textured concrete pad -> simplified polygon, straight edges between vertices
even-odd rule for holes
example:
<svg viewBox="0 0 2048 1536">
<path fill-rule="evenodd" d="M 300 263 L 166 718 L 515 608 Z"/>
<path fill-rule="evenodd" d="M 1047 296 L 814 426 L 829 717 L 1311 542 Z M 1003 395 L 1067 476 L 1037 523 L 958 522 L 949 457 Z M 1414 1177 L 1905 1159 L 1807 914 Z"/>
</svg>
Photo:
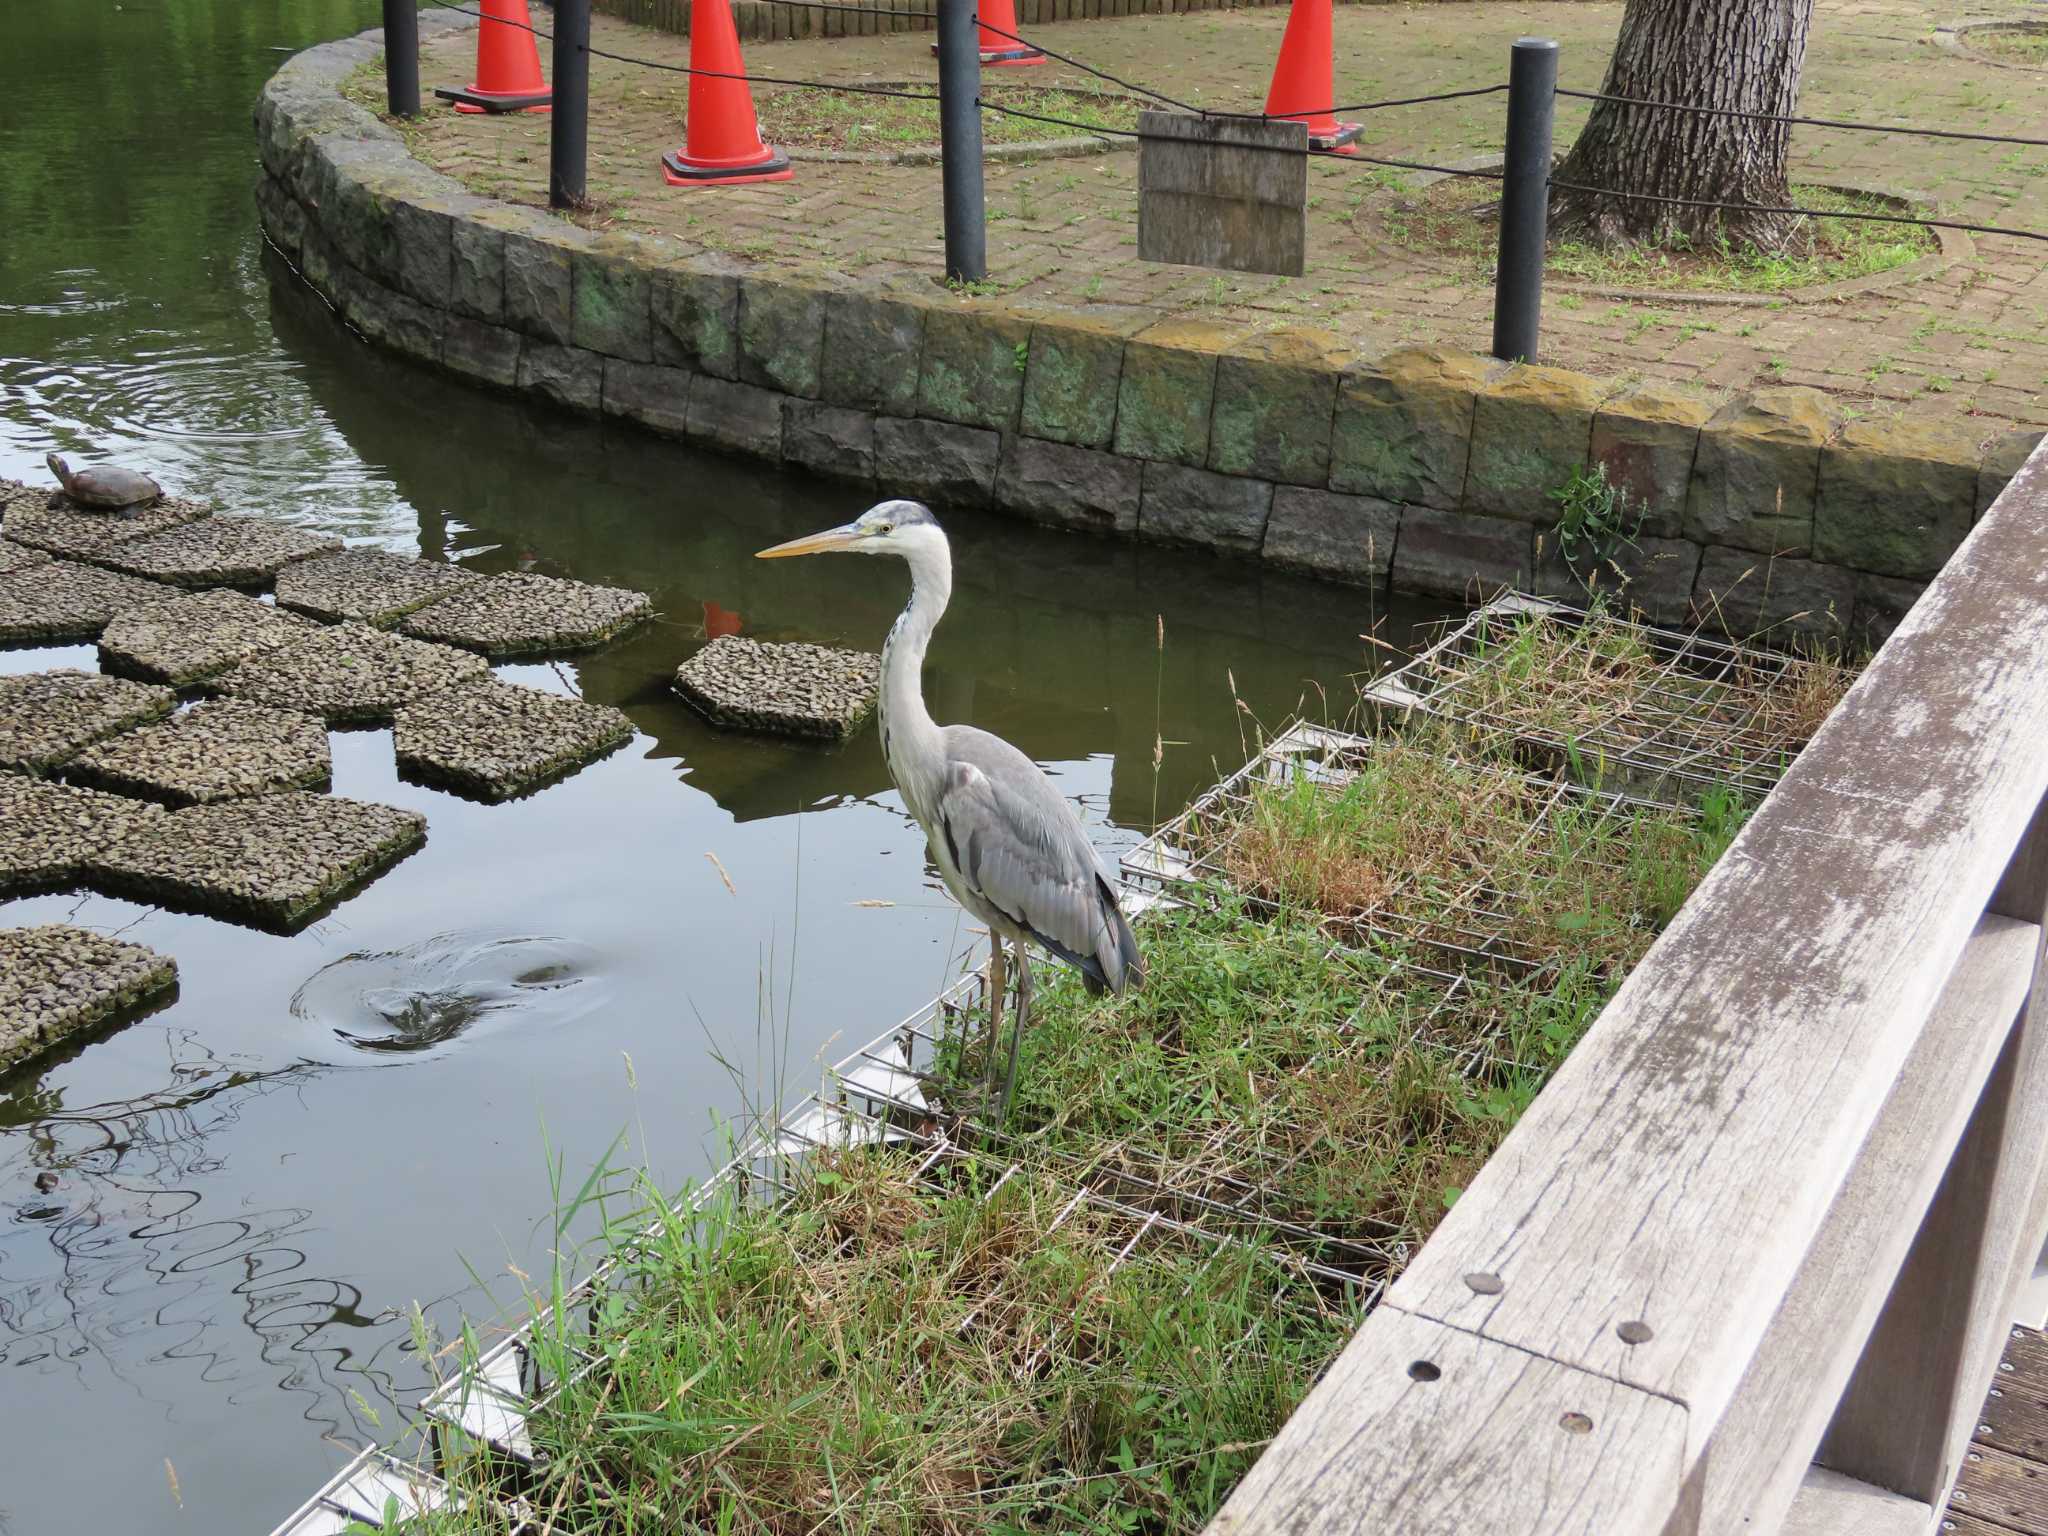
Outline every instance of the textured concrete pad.
<svg viewBox="0 0 2048 1536">
<path fill-rule="evenodd" d="M 395 722 L 395 745 L 400 771 L 411 777 L 448 786 L 483 799 L 499 800 L 524 792 L 615 747 L 632 736 L 632 723 L 618 710 L 492 679 L 427 696 L 399 710 Z"/>
<path fill-rule="evenodd" d="M 66 766 L 67 777 L 122 794 L 182 806 L 323 786 L 331 777 L 331 759 L 325 725 L 308 715 L 225 699 L 207 701 L 169 719 L 120 735 L 86 751 Z"/>
<path fill-rule="evenodd" d="M 249 702 L 321 716 L 331 724 L 372 724 L 389 722 L 397 708 L 421 696 L 489 675 L 487 663 L 471 653 L 395 635 L 361 624 L 349 623 L 315 630 L 293 644 L 242 663 L 218 676 L 211 685 L 223 693 Z"/>
<path fill-rule="evenodd" d="M 879 657 L 873 654 L 800 643 L 772 644 L 727 635 L 711 642 L 677 670 L 674 690 L 716 724 L 742 729 L 836 740 L 850 735 L 873 710 L 879 691 Z"/>
<path fill-rule="evenodd" d="M 0 536 L 0 576 L 46 563 L 52 558 L 47 552 L 30 548 Z"/>
<path fill-rule="evenodd" d="M 116 615 L 144 605 L 165 602 L 177 595 L 174 588 L 67 560 L 55 560 L 22 567 L 0 576 L 0 642 L 84 640 L 96 637 Z"/>
<path fill-rule="evenodd" d="M 177 699 L 173 690 L 69 669 L 0 677 L 0 769 L 40 773 L 56 767 L 101 739 L 170 713 Z"/>
<path fill-rule="evenodd" d="M 597 646 L 653 616 L 652 600 L 638 592 L 527 573 L 509 573 L 468 588 L 407 617 L 399 627 L 405 634 L 464 647 L 492 657 L 511 657 Z"/>
<path fill-rule="evenodd" d="M 34 489 L 21 482 L 0 477 L 0 524 L 4 524 L 5 517 L 18 504 L 26 506 L 33 500 L 39 506 L 48 500 L 48 492 Z"/>
<path fill-rule="evenodd" d="M 146 821 L 163 814 L 161 807 L 112 794 L 13 774 L 0 774 L 0 894 L 68 886 L 81 876 L 87 855 L 131 833 Z"/>
<path fill-rule="evenodd" d="M 233 591 L 215 590 L 185 595 L 127 611 L 113 619 L 99 638 L 99 661 L 104 670 L 178 686 L 193 684 L 250 658 L 305 638 L 315 630 L 314 621 Z"/>
<path fill-rule="evenodd" d="M 342 551 L 340 538 L 321 535 L 268 519 L 249 517 L 213 517 L 143 538 L 124 541 L 94 553 L 90 559 L 111 569 L 184 587 L 267 587 L 287 564 Z"/>
<path fill-rule="evenodd" d="M 479 575 L 456 567 L 414 559 L 375 549 L 359 549 L 294 565 L 279 574 L 276 596 L 280 605 L 326 622 L 354 620 L 387 629 L 409 613 L 484 579 Z"/>
<path fill-rule="evenodd" d="M 418 813 L 330 796 L 296 792 L 194 806 L 171 812 L 92 856 L 89 873 L 92 883 L 113 893 L 234 917 L 267 929 L 294 930 L 312 919 L 323 906 L 399 858 L 422 840 L 426 823 Z"/>
<path fill-rule="evenodd" d="M 77 508 L 60 498 L 55 505 L 31 497 L 14 499 L 6 508 L 0 527 L 10 540 L 61 556 L 80 557 L 102 551 L 113 545 L 143 538 L 210 517 L 210 508 L 199 502 L 167 496 L 147 507 L 114 511 Z"/>
<path fill-rule="evenodd" d="M 177 975 L 175 962 L 141 945 L 63 924 L 0 931 L 0 1072 L 52 1048 L 73 1033 L 138 1006 L 174 988 Z"/>
</svg>

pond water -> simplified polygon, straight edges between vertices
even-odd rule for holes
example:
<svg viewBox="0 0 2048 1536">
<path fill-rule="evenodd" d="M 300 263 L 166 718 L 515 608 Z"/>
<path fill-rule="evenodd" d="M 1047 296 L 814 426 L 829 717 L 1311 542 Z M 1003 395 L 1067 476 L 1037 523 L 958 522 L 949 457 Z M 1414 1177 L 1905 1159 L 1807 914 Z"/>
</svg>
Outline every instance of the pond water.
<svg viewBox="0 0 2048 1536">
<path fill-rule="evenodd" d="M 574 1185 L 614 1142 L 672 1187 L 710 1167 L 727 1120 L 908 1012 L 952 975 L 972 938 L 933 881 L 870 733 L 837 753 L 719 735 L 666 692 L 667 676 L 711 632 L 877 646 L 906 589 L 900 570 L 875 561 L 753 562 L 753 549 L 857 513 L 863 495 L 534 411 L 371 353 L 265 252 L 254 230 L 249 110 L 259 83 L 291 49 L 376 23 L 375 0 L 17 0 L 0 82 L 9 122 L 0 142 L 0 475 L 41 480 L 46 449 L 135 462 L 175 490 L 483 571 L 527 568 L 650 590 L 664 619 L 604 653 L 499 673 L 621 706 L 640 731 L 628 748 L 532 799 L 490 808 L 397 781 L 388 731 L 336 734 L 334 791 L 424 811 L 427 845 L 306 932 L 287 939 L 95 896 L 51 895 L 0 903 L 0 925 L 67 920 L 125 934 L 177 958 L 182 984 L 171 1006 L 0 1080 L 0 1532 L 266 1530 L 363 1440 L 391 1435 L 422 1384 L 404 1313 L 417 1300 L 437 1324 L 496 1313 L 548 1261 L 551 1156 Z M 1430 613 L 1204 560 L 958 516 L 956 607 L 936 638 L 927 685 L 936 715 L 1001 731 L 1048 766 L 1111 856 L 1244 753 L 1246 733 L 1341 692 L 1374 651 L 1358 637 L 1376 618 L 1397 644 Z M 94 664 L 90 646 L 0 651 L 0 670 Z"/>
</svg>

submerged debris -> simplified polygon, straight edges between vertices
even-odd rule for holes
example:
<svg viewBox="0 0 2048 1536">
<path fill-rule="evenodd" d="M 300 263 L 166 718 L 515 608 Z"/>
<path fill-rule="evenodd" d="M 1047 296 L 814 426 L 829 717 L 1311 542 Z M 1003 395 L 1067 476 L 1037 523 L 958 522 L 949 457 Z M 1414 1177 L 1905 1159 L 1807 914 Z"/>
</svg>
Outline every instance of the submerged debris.
<svg viewBox="0 0 2048 1536">
<path fill-rule="evenodd" d="M 492 679 L 459 686 L 424 697 L 398 710 L 395 721 L 396 758 L 403 773 L 493 800 L 509 798 L 630 739 L 633 724 L 618 710 Z"/>
<path fill-rule="evenodd" d="M 387 629 L 407 614 L 484 579 L 458 567 L 415 559 L 376 549 L 355 549 L 293 565 L 279 574 L 276 592 L 278 604 L 326 622 L 352 620 Z"/>
<path fill-rule="evenodd" d="M 326 784 L 332 771 L 327 732 L 319 720 L 295 711 L 277 710 L 232 699 L 217 699 L 100 744 L 66 765 L 69 776 L 120 793 L 180 806 L 260 795 Z"/>
<path fill-rule="evenodd" d="M 0 930 L 0 1071 L 11 1067 L 54 1046 L 73 1033 L 137 1005 L 176 986 L 176 962 L 141 945 L 64 924 Z"/>
<path fill-rule="evenodd" d="M 397 708 L 425 694 L 488 675 L 487 663 L 471 653 L 395 635 L 355 622 L 315 630 L 288 646 L 240 664 L 219 676 L 212 685 L 223 693 L 252 702 L 319 715 L 332 724 L 380 724 L 389 722 Z"/>
<path fill-rule="evenodd" d="M 116 615 L 140 606 L 168 601 L 178 594 L 174 588 L 65 559 L 19 566 L 0 577 L 0 642 L 85 640 L 95 638 Z"/>
<path fill-rule="evenodd" d="M 149 506 L 115 511 L 76 508 L 61 496 L 38 503 L 34 497 L 17 498 L 7 505 L 1 526 L 10 540 L 62 556 L 86 556 L 123 542 L 140 539 L 210 517 L 211 509 L 203 503 L 176 497 L 165 497 Z"/>
<path fill-rule="evenodd" d="M 653 616 L 652 600 L 644 593 L 525 572 L 498 575 L 412 614 L 399 625 L 403 633 L 468 648 L 496 658 L 596 647 Z"/>
<path fill-rule="evenodd" d="M 108 624 L 99 641 L 99 661 L 104 669 L 176 686 L 193 684 L 246 659 L 273 650 L 309 635 L 316 627 L 311 620 L 230 590 L 212 590 L 173 598 L 122 613 Z"/>
<path fill-rule="evenodd" d="M 673 690 L 715 723 L 734 728 L 836 740 L 850 736 L 872 711 L 879 693 L 880 661 L 874 654 L 801 643 L 767 643 L 726 635 L 707 644 L 677 670 Z"/>
<path fill-rule="evenodd" d="M 69 669 L 0 677 L 0 768 L 33 773 L 47 772 L 103 738 L 169 713 L 177 701 L 173 690 Z"/>
<path fill-rule="evenodd" d="M 81 878 L 87 856 L 164 813 L 160 807 L 113 794 L 12 774 L 0 774 L 0 895 L 68 886 Z"/>
<path fill-rule="evenodd" d="M 93 554 L 94 561 L 112 569 L 185 587 L 261 587 L 269 585 L 287 564 L 341 551 L 341 540 L 268 519 L 252 517 L 213 517 L 143 538 L 123 541 Z"/>
</svg>

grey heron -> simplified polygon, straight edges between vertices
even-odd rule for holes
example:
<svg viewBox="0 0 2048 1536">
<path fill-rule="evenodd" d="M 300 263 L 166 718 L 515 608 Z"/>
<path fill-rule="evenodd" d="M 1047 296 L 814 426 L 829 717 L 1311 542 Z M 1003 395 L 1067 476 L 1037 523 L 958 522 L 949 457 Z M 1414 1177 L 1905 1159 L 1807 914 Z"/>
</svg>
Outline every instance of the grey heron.
<svg viewBox="0 0 2048 1536">
<path fill-rule="evenodd" d="M 1028 1022 L 1032 990 L 1028 948 L 1033 943 L 1077 969 L 1091 993 L 1121 992 L 1144 976 L 1138 945 L 1109 879 L 1071 806 L 1034 762 L 1002 738 L 968 725 L 937 726 L 923 703 L 921 677 L 929 640 L 948 604 L 953 583 L 949 541 L 928 508 L 912 500 L 888 500 L 875 505 L 853 522 L 758 551 L 759 559 L 833 552 L 893 555 L 910 566 L 911 597 L 883 646 L 879 719 L 882 747 L 892 777 L 908 809 L 926 835 L 930 857 L 957 903 L 989 928 L 991 944 L 986 1070 L 987 1088 L 992 1087 L 1006 983 L 1005 940 L 1016 947 L 1017 1001 L 997 1122 L 1004 1119 L 1016 1076 L 1019 1041 Z"/>
</svg>

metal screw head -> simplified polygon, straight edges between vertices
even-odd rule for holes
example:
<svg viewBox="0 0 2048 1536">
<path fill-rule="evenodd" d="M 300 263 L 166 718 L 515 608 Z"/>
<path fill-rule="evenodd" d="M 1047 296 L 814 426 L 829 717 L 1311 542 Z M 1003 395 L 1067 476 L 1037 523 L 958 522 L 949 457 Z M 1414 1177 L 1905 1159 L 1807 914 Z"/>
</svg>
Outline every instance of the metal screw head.
<svg viewBox="0 0 2048 1536">
<path fill-rule="evenodd" d="M 1504 1285 L 1499 1276 L 1489 1272 L 1471 1272 L 1464 1275 L 1464 1281 L 1470 1290 L 1479 1295 L 1497 1295 L 1503 1293 Z"/>
<path fill-rule="evenodd" d="M 1593 1420 L 1583 1413 L 1576 1411 L 1568 1411 L 1560 1417 L 1560 1426 L 1569 1433 L 1582 1435 L 1589 1433 L 1593 1427 Z"/>
<path fill-rule="evenodd" d="M 1640 1320 L 1628 1320 L 1617 1325 L 1616 1332 L 1619 1338 L 1626 1344 L 1633 1345 L 1644 1343 L 1653 1337 L 1653 1330 L 1650 1325 Z"/>
<path fill-rule="evenodd" d="M 1415 1360 L 1408 1366 L 1408 1375 L 1412 1380 L 1425 1383 L 1437 1381 L 1441 1376 L 1441 1368 L 1431 1361 L 1423 1360 Z"/>
</svg>

